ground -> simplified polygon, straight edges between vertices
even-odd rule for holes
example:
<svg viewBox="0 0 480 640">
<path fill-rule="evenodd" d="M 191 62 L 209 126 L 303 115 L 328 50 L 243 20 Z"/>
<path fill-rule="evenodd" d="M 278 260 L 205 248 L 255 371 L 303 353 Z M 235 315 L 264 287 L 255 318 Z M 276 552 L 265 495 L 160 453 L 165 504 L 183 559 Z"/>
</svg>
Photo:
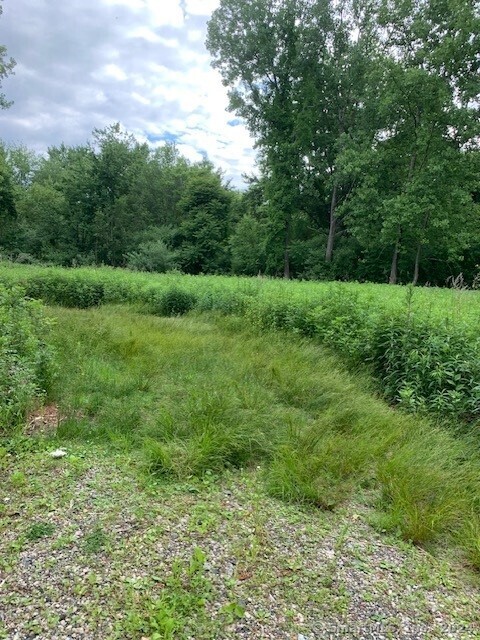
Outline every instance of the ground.
<svg viewBox="0 0 480 640">
<path fill-rule="evenodd" d="M 208 473 L 201 479 L 172 483 L 142 473 L 134 456 L 86 442 L 65 444 L 66 456 L 54 460 L 50 454 L 58 446 L 50 436 L 31 434 L 0 450 L 0 637 L 11 640 L 144 639 L 181 638 L 204 639 L 230 638 L 310 640 L 324 638 L 466 639 L 480 638 L 480 600 L 477 577 L 452 563 L 439 560 L 423 550 L 380 533 L 372 526 L 368 494 L 358 495 L 334 512 L 288 504 L 269 498 L 264 491 L 261 468 L 230 471 L 219 477 Z"/>
</svg>

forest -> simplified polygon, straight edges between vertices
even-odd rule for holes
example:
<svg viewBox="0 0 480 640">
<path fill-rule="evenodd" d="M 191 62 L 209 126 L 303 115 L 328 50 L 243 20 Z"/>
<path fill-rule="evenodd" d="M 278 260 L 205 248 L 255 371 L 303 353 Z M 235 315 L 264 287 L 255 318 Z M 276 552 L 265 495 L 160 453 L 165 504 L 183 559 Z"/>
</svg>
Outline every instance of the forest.
<svg viewBox="0 0 480 640">
<path fill-rule="evenodd" d="M 245 177 L 245 190 L 235 190 L 208 159 L 192 164 L 170 142 L 153 150 L 116 124 L 92 132 L 91 140 L 73 148 L 60 143 L 41 156 L 23 146 L 2 145 L 0 152 L 0 246 L 2 255 L 18 262 L 68 266 L 109 265 L 161 272 L 174 269 L 189 273 L 283 276 L 287 278 L 433 284 L 441 286 L 461 273 L 466 283 L 474 283 L 480 260 L 480 194 L 479 117 L 480 17 L 476 0 L 352 0 L 320 2 L 309 0 L 223 0 L 209 21 L 207 47 L 229 93 L 231 110 L 247 124 L 256 141 L 259 172 Z"/>
</svg>

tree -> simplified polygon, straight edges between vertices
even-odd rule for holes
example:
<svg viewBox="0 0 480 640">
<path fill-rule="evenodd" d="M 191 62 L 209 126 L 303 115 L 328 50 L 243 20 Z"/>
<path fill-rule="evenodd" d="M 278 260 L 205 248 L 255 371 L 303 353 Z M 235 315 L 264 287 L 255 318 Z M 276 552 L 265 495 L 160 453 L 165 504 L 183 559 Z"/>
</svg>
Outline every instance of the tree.
<svg viewBox="0 0 480 640">
<path fill-rule="evenodd" d="M 269 198 L 272 202 L 271 210 L 277 224 L 282 228 L 284 249 L 284 275 L 287 279 L 290 275 L 289 251 L 293 219 L 299 207 L 301 163 L 300 150 L 295 137 L 295 119 L 294 98 L 295 86 L 298 80 L 298 51 L 297 46 L 299 14 L 299 0 L 222 0 L 219 7 L 213 14 L 208 26 L 207 46 L 213 57 L 213 66 L 219 69 L 225 85 L 229 86 L 230 108 L 243 118 L 250 130 L 256 137 L 257 145 L 261 151 L 269 185 Z"/>
<path fill-rule="evenodd" d="M 21 224 L 22 250 L 40 260 L 56 263 L 68 263 L 71 250 L 68 239 L 68 204 L 63 194 L 51 184 L 44 184 L 34 183 L 17 203 Z"/>
<path fill-rule="evenodd" d="M 10 57 L 9 59 L 7 56 L 7 51 L 5 46 L 0 45 L 0 90 L 2 86 L 2 81 L 12 73 L 16 63 L 14 59 Z M 0 109 L 5 109 L 11 106 L 12 102 L 7 101 L 6 96 L 0 92 Z M 0 0 L 0 16 L 2 15 L 3 11 Z"/>
<path fill-rule="evenodd" d="M 301 51 L 299 73 L 302 81 L 298 83 L 296 99 L 297 111 L 296 119 L 297 137 L 301 143 L 305 177 L 305 187 L 317 192 L 317 201 L 324 204 L 322 215 L 327 217 L 328 235 L 325 251 L 325 262 L 332 263 L 335 242 L 340 226 L 339 212 L 341 203 L 350 195 L 351 187 L 349 180 L 342 180 L 338 165 L 338 157 L 348 139 L 354 135 L 358 136 L 369 122 L 363 115 L 368 106 L 367 87 L 372 68 L 378 63 L 378 38 L 372 10 L 373 0 L 343 0 L 339 2 L 317 2 L 305 3 L 304 14 L 300 28 L 300 47 Z M 373 135 L 368 131 L 362 135 Z"/>
<path fill-rule="evenodd" d="M 7 155 L 4 148 L 0 146 L 0 248 L 12 249 L 13 233 L 15 228 L 16 218 L 16 207 L 15 198 L 14 181 L 11 169 L 7 161 Z"/>
<path fill-rule="evenodd" d="M 462 229 L 469 228 L 473 210 L 469 181 L 465 177 L 465 155 L 480 135 L 478 102 L 479 88 L 478 74 L 479 30 L 480 24 L 471 1 L 461 5 L 455 0 L 402 0 L 398 2 L 382 1 L 377 17 L 381 35 L 383 58 L 372 79 L 370 100 L 373 127 L 376 131 L 373 139 L 352 140 L 342 158 L 343 169 L 350 167 L 355 184 L 353 196 L 344 208 L 350 230 L 366 249 L 376 245 L 391 252 L 388 281 L 393 284 L 399 279 L 399 265 L 402 260 L 414 283 L 418 280 L 422 256 L 427 248 L 432 248 L 446 238 L 451 247 L 469 246 Z M 457 45 L 463 53 L 458 54 Z"/>
<path fill-rule="evenodd" d="M 234 231 L 229 240 L 231 255 L 231 264 L 233 273 L 243 275 L 253 276 L 265 271 L 266 257 L 266 243 L 268 230 L 266 225 L 249 214 L 245 214 L 236 225 Z"/>
<path fill-rule="evenodd" d="M 217 273 L 226 270 L 228 266 L 227 240 L 228 236 L 231 199 L 230 192 L 222 185 L 221 177 L 209 167 L 198 167 L 196 172 L 192 174 L 188 181 L 179 206 L 182 213 L 183 221 L 178 230 L 177 242 L 179 250 L 179 261 L 182 268 L 188 273 L 197 274 L 202 272 Z"/>
<path fill-rule="evenodd" d="M 58 147 L 50 147 L 47 158 L 43 159 L 34 174 L 33 183 L 52 186 L 61 193 L 67 204 L 67 210 L 65 214 L 65 221 L 68 231 L 68 251 L 62 262 L 69 265 L 73 260 L 75 264 L 91 261 L 94 245 L 94 224 L 95 214 L 98 204 L 97 184 L 95 174 L 95 157 L 93 149 L 88 145 L 84 145 L 76 147 L 68 147 L 62 144 Z"/>
<path fill-rule="evenodd" d="M 144 184 L 143 177 L 148 163 L 149 151 L 147 145 L 138 143 L 132 135 L 122 131 L 119 124 L 115 124 L 102 130 L 94 130 L 94 173 L 96 185 L 96 210 L 93 224 L 95 241 L 95 256 L 97 261 L 117 266 L 124 264 L 126 253 L 132 248 L 131 239 L 133 235 L 148 226 L 149 220 L 143 202 L 140 185 Z"/>
</svg>

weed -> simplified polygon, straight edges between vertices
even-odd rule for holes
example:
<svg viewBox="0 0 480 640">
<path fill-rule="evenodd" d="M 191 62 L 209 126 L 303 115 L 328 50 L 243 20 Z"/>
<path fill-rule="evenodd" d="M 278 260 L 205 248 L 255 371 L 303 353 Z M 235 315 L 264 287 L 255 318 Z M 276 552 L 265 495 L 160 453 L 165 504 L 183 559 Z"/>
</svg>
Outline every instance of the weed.
<svg viewBox="0 0 480 640">
<path fill-rule="evenodd" d="M 108 543 L 108 537 L 100 525 L 96 525 L 92 530 L 92 531 L 86 534 L 83 541 L 83 547 L 86 552 L 92 554 L 98 553 L 104 550 Z"/>
<path fill-rule="evenodd" d="M 27 540 L 32 541 L 36 541 L 41 539 L 47 537 L 51 536 L 55 530 L 55 526 L 51 523 L 39 522 L 32 525 L 26 532 L 26 536 Z"/>
<path fill-rule="evenodd" d="M 28 480 L 26 476 L 23 472 L 19 471 L 16 471 L 11 474 L 10 478 L 10 482 L 13 488 L 20 488 L 25 486 L 28 484 Z"/>
<path fill-rule="evenodd" d="M 163 315 L 181 315 L 192 309 L 240 315 L 250 324 L 263 330 L 285 331 L 313 338 L 339 353 L 351 365 L 357 366 L 369 363 L 382 391 L 389 401 L 398 402 L 408 411 L 456 415 L 466 421 L 478 420 L 480 413 L 480 388 L 478 384 L 480 363 L 480 343 L 477 334 L 479 299 L 477 291 L 421 289 L 408 288 L 406 300 L 403 287 L 387 288 L 380 285 L 293 283 L 210 276 L 201 278 L 177 274 L 147 275 L 115 269 L 68 269 L 0 264 L 0 281 L 11 284 L 21 282 L 30 296 L 41 298 L 50 303 L 86 308 L 103 303 L 133 303 L 148 313 Z"/>
<path fill-rule="evenodd" d="M 156 315 L 167 316 L 175 316 L 182 315 L 194 308 L 197 298 L 193 293 L 174 286 L 159 294 L 156 290 L 152 290 L 148 306 L 148 310 Z"/>
<path fill-rule="evenodd" d="M 177 636 L 185 637 L 188 631 L 194 632 L 207 622 L 205 606 L 211 595 L 211 582 L 206 578 L 204 568 L 206 557 L 202 549 L 196 548 L 188 562 L 175 560 L 172 567 L 172 573 L 166 580 L 160 597 L 156 599 L 145 598 L 138 609 L 129 612 L 121 631 L 131 633 L 143 633 L 153 640 L 168 640 Z"/>
</svg>

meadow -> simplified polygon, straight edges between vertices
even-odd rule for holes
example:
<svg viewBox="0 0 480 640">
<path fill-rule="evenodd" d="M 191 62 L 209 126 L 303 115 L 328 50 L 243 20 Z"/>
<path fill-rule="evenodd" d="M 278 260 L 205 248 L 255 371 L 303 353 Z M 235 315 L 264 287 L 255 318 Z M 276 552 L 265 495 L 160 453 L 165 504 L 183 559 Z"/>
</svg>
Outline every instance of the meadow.
<svg viewBox="0 0 480 640">
<path fill-rule="evenodd" d="M 189 509 L 181 496 L 196 496 L 194 538 L 203 548 L 209 546 L 222 508 L 213 494 L 227 483 L 227 496 L 242 493 L 245 482 L 256 504 L 244 507 L 255 518 L 267 511 L 262 527 L 254 520 L 248 531 L 263 531 L 275 511 L 313 527 L 294 544 L 322 544 L 308 537 L 324 519 L 348 517 L 349 530 L 359 518 L 369 529 L 365 536 L 382 536 L 392 544 L 423 548 L 452 562 L 467 580 L 468 569 L 480 569 L 480 456 L 478 448 L 479 357 L 475 317 L 480 298 L 478 292 L 317 283 L 302 283 L 217 277 L 151 276 L 110 269 L 61 270 L 3 264 L 0 269 L 3 297 L 3 321 L 12 336 L 0 360 L 5 371 L 24 361 L 31 381 L 30 398 L 18 395 L 14 411 L 2 414 L 3 436 L 0 457 L 5 492 L 26 507 L 10 513 L 7 501 L 3 527 L 8 543 L 3 568 L 18 578 L 22 557 L 39 538 L 44 550 L 62 548 L 82 554 L 89 545 L 115 568 L 117 524 L 102 520 L 102 512 L 118 522 L 119 504 L 131 500 L 125 493 L 135 475 L 140 503 L 131 508 L 156 527 L 147 512 L 162 509 L 163 493 L 170 492 L 181 523 Z M 132 600 L 132 590 L 108 596 L 126 616 L 103 637 L 188 638 L 190 620 L 196 619 L 197 637 L 227 637 L 246 612 L 241 596 L 220 595 L 215 628 L 206 620 L 212 591 L 205 576 L 203 551 L 192 551 L 190 537 L 186 547 L 192 555 L 168 570 L 159 598 L 154 579 Z M 100 521 L 76 524 L 76 531 L 84 531 L 84 547 L 69 529 L 67 514 L 60 524 L 54 514 L 74 503 L 77 492 L 92 503 Z M 41 404 L 57 407 L 57 419 L 45 430 L 24 435 L 25 417 Z M 255 539 L 255 551 L 226 581 L 234 592 L 261 564 L 263 539 Z M 100 511 L 87 483 L 94 468 L 102 483 L 107 482 L 111 463 L 116 484 L 104 490 Z M 10 406 L 26 375 L 1 389 L 3 406 Z M 39 477 L 55 486 L 55 504 L 51 504 L 47 494 L 37 501 Z M 59 446 L 69 453 L 64 462 L 46 461 L 47 452 Z M 327 615 L 338 621 L 338 590 L 332 577 L 326 593 L 335 593 L 335 604 Z M 255 588 L 268 591 L 280 578 L 263 576 Z M 23 293 L 44 300 L 50 307 L 23 300 Z M 292 620 L 287 633 L 304 629 Z M 22 326 L 21 339 L 15 339 L 14 326 Z M 421 585 L 427 579 L 413 572 Z M 359 610 L 352 596 L 351 612 Z"/>
<path fill-rule="evenodd" d="M 101 304 L 131 304 L 140 312 L 158 315 L 176 315 L 190 311 L 242 316 L 246 325 L 263 330 L 284 331 L 304 336 L 320 342 L 347 361 L 351 368 L 366 367 L 377 381 L 379 390 L 387 400 L 410 411 L 458 419 L 472 428 L 480 415 L 480 292 L 459 289 L 418 288 L 372 284 L 292 282 L 279 280 L 217 276 L 191 276 L 175 273 L 148 275 L 109 268 L 66 269 L 15 265 L 0 263 L 0 283 L 20 285 L 29 297 L 68 307 L 87 308 Z"/>
</svg>

